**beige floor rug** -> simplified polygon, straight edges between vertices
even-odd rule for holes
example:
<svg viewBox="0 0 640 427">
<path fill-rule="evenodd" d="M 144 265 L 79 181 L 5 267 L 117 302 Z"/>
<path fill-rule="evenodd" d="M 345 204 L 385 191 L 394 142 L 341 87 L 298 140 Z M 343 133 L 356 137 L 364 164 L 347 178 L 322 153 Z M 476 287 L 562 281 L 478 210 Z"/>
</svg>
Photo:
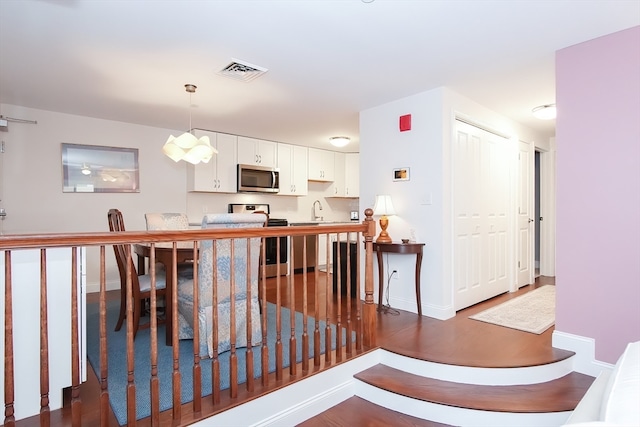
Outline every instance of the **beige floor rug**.
<svg viewBox="0 0 640 427">
<path fill-rule="evenodd" d="M 537 334 L 541 334 L 555 323 L 555 286 L 551 285 L 545 285 L 516 298 L 507 301 L 496 306 L 469 317 L 468 318 Z"/>
</svg>

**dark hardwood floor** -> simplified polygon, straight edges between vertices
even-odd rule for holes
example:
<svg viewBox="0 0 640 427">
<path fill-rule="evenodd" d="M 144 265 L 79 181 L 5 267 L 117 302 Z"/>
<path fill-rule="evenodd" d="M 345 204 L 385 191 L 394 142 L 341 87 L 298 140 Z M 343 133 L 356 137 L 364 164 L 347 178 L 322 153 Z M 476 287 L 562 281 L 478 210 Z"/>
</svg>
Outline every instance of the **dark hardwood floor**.
<svg viewBox="0 0 640 427">
<path fill-rule="evenodd" d="M 468 319 L 470 315 L 530 291 L 545 284 L 555 284 L 554 278 L 539 277 L 533 285 L 526 286 L 514 293 L 506 293 L 458 312 L 454 318 L 442 321 L 400 310 L 385 310 L 378 313 L 378 345 L 390 351 L 416 358 L 437 362 L 459 365 L 483 367 L 515 367 L 549 363 L 568 357 L 571 353 L 551 348 L 552 328 L 539 335 L 519 331 Z M 282 305 L 300 310 L 304 299 L 313 307 L 315 299 L 315 274 L 307 275 L 307 293 L 300 292 L 303 276 L 298 274 L 293 277 L 295 283 L 294 292 L 286 277 L 268 279 L 267 290 L 267 300 L 275 303 L 278 298 Z M 96 420 L 99 412 L 99 399 L 83 396 L 99 396 L 100 390 L 92 369 L 88 369 L 90 380 L 82 385 L 82 396 L 83 420 Z M 334 322 L 339 318 L 343 325 L 348 319 L 354 321 L 356 313 L 346 309 L 356 305 L 341 295 L 340 302 L 335 301 L 329 308 L 319 303 L 317 315 L 322 319 L 330 318 Z M 405 419 L 396 418 L 401 425 L 430 426 L 439 425 L 409 418 Z M 51 425 L 66 425 L 69 416 L 66 408 L 53 418 Z M 376 407 L 372 408 L 356 399 L 358 407 L 362 407 L 364 412 L 375 415 Z M 37 418 L 18 421 L 17 426 L 38 425 Z M 87 303 L 97 302 L 97 294 L 88 294 Z M 108 297 L 118 299 L 120 291 L 110 291 Z M 319 273 L 319 280 L 324 284 L 327 277 L 326 273 Z M 360 424 L 356 423 L 348 425 L 389 425 L 384 423 L 370 423 Z M 380 413 L 377 417 L 383 421 L 389 414 Z M 323 300 L 322 290 L 319 300 Z"/>
</svg>

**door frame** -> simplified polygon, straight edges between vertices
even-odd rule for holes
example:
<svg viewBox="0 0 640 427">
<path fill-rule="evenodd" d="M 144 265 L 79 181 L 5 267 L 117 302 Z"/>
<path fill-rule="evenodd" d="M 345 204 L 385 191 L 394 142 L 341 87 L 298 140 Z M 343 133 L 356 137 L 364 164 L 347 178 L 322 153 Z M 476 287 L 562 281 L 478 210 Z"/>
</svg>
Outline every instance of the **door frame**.
<svg viewBox="0 0 640 427">
<path fill-rule="evenodd" d="M 555 137 L 550 139 L 549 148 L 536 146 L 536 150 L 540 152 L 540 216 L 544 218 L 540 223 L 540 275 L 545 276 L 554 277 L 556 273 L 556 207 L 556 160 Z"/>
</svg>

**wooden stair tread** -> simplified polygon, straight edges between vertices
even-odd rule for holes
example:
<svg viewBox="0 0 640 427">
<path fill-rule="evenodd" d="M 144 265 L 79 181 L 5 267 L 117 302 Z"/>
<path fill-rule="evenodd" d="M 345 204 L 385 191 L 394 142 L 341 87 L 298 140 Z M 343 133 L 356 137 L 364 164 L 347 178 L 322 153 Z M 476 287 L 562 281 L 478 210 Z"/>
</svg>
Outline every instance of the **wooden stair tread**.
<svg viewBox="0 0 640 427">
<path fill-rule="evenodd" d="M 570 411 L 574 409 L 593 381 L 593 377 L 574 372 L 560 378 L 544 383 L 522 385 L 496 386 L 465 384 L 433 379 L 416 375 L 383 365 L 379 364 L 355 375 L 358 380 L 387 391 L 420 400 L 457 407 L 498 412 L 527 413 L 540 413 Z"/>
<path fill-rule="evenodd" d="M 309 419 L 298 425 L 298 427 L 323 427 L 327 426 L 342 427 L 362 426 L 375 427 L 385 427 L 389 426 L 400 427 L 406 426 L 419 427 L 447 427 L 450 425 L 435 422 L 414 417 L 382 407 L 356 396 L 354 396 L 327 410 Z"/>
</svg>

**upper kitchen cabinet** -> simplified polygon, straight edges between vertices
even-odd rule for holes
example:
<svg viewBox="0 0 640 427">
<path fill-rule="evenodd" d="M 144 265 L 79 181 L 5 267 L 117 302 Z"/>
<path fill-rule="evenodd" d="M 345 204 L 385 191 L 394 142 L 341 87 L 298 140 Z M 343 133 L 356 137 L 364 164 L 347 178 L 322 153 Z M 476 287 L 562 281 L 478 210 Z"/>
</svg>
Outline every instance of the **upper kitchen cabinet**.
<svg viewBox="0 0 640 427">
<path fill-rule="evenodd" d="M 289 195 L 302 196 L 307 195 L 308 191 L 307 177 L 308 173 L 307 165 L 308 151 L 307 147 L 278 143 L 277 152 L 277 166 L 280 171 L 280 188 L 279 195 Z"/>
<path fill-rule="evenodd" d="M 345 156 L 345 197 L 352 197 L 356 198 L 359 197 L 359 153 L 347 153 Z"/>
<path fill-rule="evenodd" d="M 359 197 L 359 153 L 343 153 L 335 152 L 335 166 L 334 181 L 329 191 L 328 197 L 334 197 L 355 198 Z"/>
<path fill-rule="evenodd" d="M 335 167 L 334 162 L 334 152 L 320 149 L 310 148 L 308 150 L 308 180 L 315 181 L 319 181 L 332 182 L 334 179 L 334 171 Z"/>
<path fill-rule="evenodd" d="M 239 136 L 237 139 L 237 143 L 238 163 L 243 164 L 264 166 L 265 167 L 276 167 L 276 163 L 277 143 L 275 142 Z"/>
<path fill-rule="evenodd" d="M 194 192 L 210 192 L 233 193 L 237 193 L 237 140 L 238 136 L 201 130 L 194 130 L 195 137 L 209 136 L 211 145 L 217 149 L 218 153 L 214 155 L 208 163 L 200 163 L 196 165 L 190 164 L 187 165 L 187 191 Z"/>
</svg>

